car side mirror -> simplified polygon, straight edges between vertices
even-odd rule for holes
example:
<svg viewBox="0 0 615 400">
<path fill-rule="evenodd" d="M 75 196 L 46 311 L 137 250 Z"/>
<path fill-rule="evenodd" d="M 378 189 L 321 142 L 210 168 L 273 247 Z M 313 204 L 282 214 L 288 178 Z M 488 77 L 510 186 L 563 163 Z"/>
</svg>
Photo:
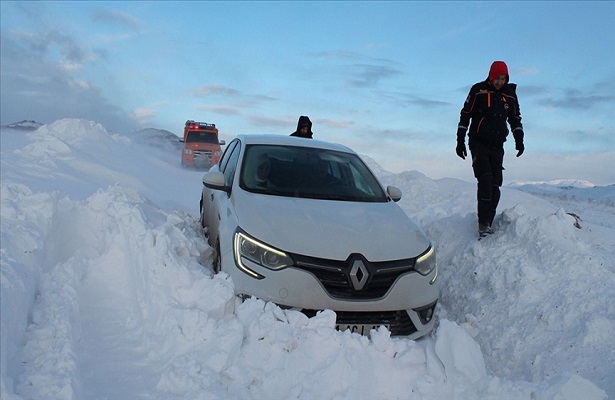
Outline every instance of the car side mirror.
<svg viewBox="0 0 615 400">
<path fill-rule="evenodd" d="M 225 186 L 225 179 L 224 174 L 218 171 L 213 171 L 205 174 L 202 179 L 203 185 L 211 189 L 224 191 L 230 194 L 230 187 Z"/>
<path fill-rule="evenodd" d="M 226 144 L 225 141 L 226 140 L 220 140 L 219 142 L 220 146 L 224 146 Z"/>
<path fill-rule="evenodd" d="M 401 199 L 402 195 L 402 193 L 400 189 L 394 186 L 387 186 L 387 193 L 391 199 L 395 202 L 397 202 Z"/>
</svg>

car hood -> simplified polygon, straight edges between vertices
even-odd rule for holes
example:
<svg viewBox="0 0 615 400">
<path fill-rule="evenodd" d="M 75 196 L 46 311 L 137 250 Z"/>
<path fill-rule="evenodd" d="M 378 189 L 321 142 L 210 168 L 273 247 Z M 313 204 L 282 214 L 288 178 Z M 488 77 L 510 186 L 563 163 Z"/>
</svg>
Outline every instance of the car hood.
<svg viewBox="0 0 615 400">
<path fill-rule="evenodd" d="M 430 243 L 422 231 L 405 213 L 396 203 L 364 203 L 293 198 L 255 194 L 242 191 L 241 195 L 235 198 L 239 226 L 248 234 L 272 246 L 284 251 L 315 257 L 338 260 L 346 260 L 350 254 L 359 253 L 372 262 L 409 258 L 418 256 L 426 250 Z"/>
</svg>

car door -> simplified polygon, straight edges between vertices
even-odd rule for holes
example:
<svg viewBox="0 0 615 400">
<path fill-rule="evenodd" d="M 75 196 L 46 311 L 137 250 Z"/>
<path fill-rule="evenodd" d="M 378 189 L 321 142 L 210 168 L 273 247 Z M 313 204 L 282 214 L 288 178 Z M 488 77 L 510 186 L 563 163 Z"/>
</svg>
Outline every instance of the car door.
<svg viewBox="0 0 615 400">
<path fill-rule="evenodd" d="M 215 207 L 214 200 L 216 190 L 204 186 L 202 193 L 202 210 L 203 226 L 208 228 L 207 236 L 209 236 L 209 232 L 211 232 L 211 225 L 214 218 L 217 218 L 218 213 Z M 222 172 L 228 161 L 232 152 L 236 145 L 236 141 L 229 143 L 218 164 L 212 167 L 209 171 L 218 171 Z"/>
<path fill-rule="evenodd" d="M 226 209 L 231 193 L 223 190 L 210 190 L 209 199 L 211 202 L 210 210 L 208 210 L 209 238 L 210 244 L 215 246 L 219 235 L 220 220 L 226 213 Z M 220 163 L 220 170 L 224 175 L 226 188 L 231 188 L 234 181 L 241 148 L 239 140 L 235 140 L 230 144 L 225 153 L 223 162 Z M 225 157 L 228 152 L 228 158 Z"/>
</svg>

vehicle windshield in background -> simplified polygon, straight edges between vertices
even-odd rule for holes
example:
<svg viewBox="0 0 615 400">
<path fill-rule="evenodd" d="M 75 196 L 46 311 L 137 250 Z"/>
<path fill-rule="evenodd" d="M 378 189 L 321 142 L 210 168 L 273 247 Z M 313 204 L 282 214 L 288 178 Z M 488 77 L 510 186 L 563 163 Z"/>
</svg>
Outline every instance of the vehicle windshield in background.
<svg viewBox="0 0 615 400">
<path fill-rule="evenodd" d="M 212 132 L 196 131 L 189 131 L 185 142 L 194 142 L 209 143 L 218 144 L 218 138 L 216 134 Z"/>
<path fill-rule="evenodd" d="M 265 145 L 251 145 L 246 148 L 240 176 L 240 188 L 250 192 L 283 196 L 333 200 L 365 202 L 387 202 L 387 196 L 375 177 L 361 159 L 355 154 L 322 149 L 293 146 Z"/>
</svg>

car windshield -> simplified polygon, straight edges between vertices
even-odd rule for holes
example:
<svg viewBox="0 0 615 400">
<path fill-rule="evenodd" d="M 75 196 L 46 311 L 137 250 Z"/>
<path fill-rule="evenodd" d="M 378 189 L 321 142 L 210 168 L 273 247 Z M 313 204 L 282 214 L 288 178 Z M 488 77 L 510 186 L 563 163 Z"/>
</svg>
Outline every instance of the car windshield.
<svg viewBox="0 0 615 400">
<path fill-rule="evenodd" d="M 291 197 L 364 202 L 387 202 L 387 196 L 378 181 L 357 154 L 322 149 L 294 146 L 266 145 L 250 145 L 246 147 L 241 169 L 239 183 L 241 188 L 250 192 Z"/>
<path fill-rule="evenodd" d="M 212 132 L 202 131 L 189 131 L 187 137 L 186 142 L 194 142 L 211 143 L 216 144 L 218 143 L 218 139 L 216 134 Z"/>
</svg>

